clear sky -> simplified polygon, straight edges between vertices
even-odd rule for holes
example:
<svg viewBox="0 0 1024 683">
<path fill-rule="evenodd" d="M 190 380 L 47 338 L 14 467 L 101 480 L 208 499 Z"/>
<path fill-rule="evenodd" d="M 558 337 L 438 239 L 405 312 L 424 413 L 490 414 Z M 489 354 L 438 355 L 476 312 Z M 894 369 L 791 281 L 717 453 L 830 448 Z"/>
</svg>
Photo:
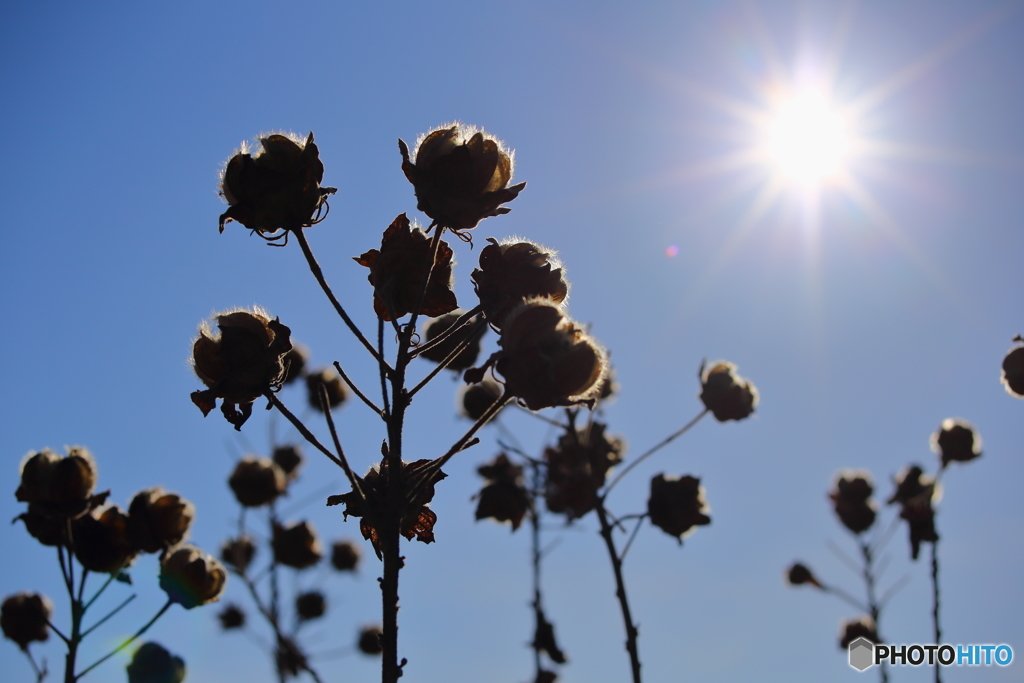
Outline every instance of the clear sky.
<svg viewBox="0 0 1024 683">
<path fill-rule="evenodd" d="M 213 552 L 231 531 L 237 510 L 225 482 L 238 455 L 266 451 L 271 417 L 259 409 L 239 438 L 216 413 L 204 420 L 188 397 L 199 385 L 186 363 L 196 325 L 217 309 L 260 304 L 282 319 L 322 366 L 338 359 L 365 385 L 376 376 L 319 291 L 294 244 L 274 250 L 236 224 L 217 235 L 217 172 L 239 143 L 267 130 L 314 131 L 326 166 L 324 184 L 338 187 L 328 220 L 307 232 L 329 279 L 365 330 L 375 324 L 365 270 L 350 259 L 373 247 L 398 212 L 417 213 L 396 145 L 452 119 L 484 127 L 516 150 L 516 179 L 529 183 L 509 214 L 480 224 L 475 251 L 457 244 L 456 293 L 471 307 L 470 273 L 485 236 L 523 235 L 559 250 L 573 285 L 570 312 L 609 347 L 623 390 L 604 416 L 637 455 L 699 412 L 697 370 L 703 358 L 733 360 L 762 392 L 756 418 L 725 425 L 709 419 L 636 470 L 609 500 L 620 515 L 644 510 L 649 478 L 659 472 L 702 476 L 714 520 L 679 546 L 655 528 L 642 529 L 625 566 L 648 681 L 858 681 L 836 644 L 839 620 L 856 614 L 836 599 L 783 585 L 782 571 L 795 558 L 859 596 L 862 587 L 829 546 L 855 552 L 853 540 L 835 519 L 825 495 L 840 467 L 870 468 L 883 501 L 899 468 L 912 461 L 936 469 L 928 438 L 947 416 L 970 419 L 985 440 L 982 459 L 947 473 L 938 516 L 945 639 L 955 643 L 1009 643 L 1020 658 L 1008 669 L 949 670 L 946 682 L 1020 680 L 1023 661 L 1024 405 L 999 386 L 1000 360 L 1024 325 L 1020 263 L 1024 247 L 1024 3 L 983 1 L 789 2 L 553 3 L 335 2 L 7 3 L 0 8 L 0 123 L 6 131 L 0 169 L 3 401 L 0 520 L 16 516 L 17 464 L 29 450 L 86 444 L 100 463 L 100 483 L 122 506 L 140 489 L 161 483 L 197 504 L 193 541 Z M 531 678 L 528 535 L 472 518 L 477 465 L 498 452 L 493 428 L 480 445 L 453 460 L 434 500 L 437 544 L 408 544 L 401 588 L 401 649 L 410 682 L 523 682 Z M 610 569 L 591 517 L 565 529 L 554 522 L 544 578 L 548 611 L 571 662 L 560 671 L 566 683 L 627 680 L 629 670 Z M 189 662 L 191 682 L 273 681 L 267 657 L 250 637 L 218 632 L 214 607 L 172 611 L 150 634 Z M 380 618 L 373 553 L 355 579 L 321 572 L 298 578 L 300 586 L 323 585 L 333 610 L 307 633 L 314 653 L 348 645 L 360 625 Z M 900 642 L 930 641 L 930 587 L 926 562 L 911 563 L 903 528 L 890 543 L 883 587 L 910 577 L 883 616 L 886 638 Z M 67 623 L 56 560 L 18 526 L 0 525 L 0 591 L 46 591 Z M 446 374 L 412 406 L 409 457 L 436 457 L 467 428 L 452 409 L 455 383 Z M 311 518 L 326 539 L 358 536 L 358 526 L 319 501 L 348 489 L 336 468 L 311 452 L 290 516 Z M 133 570 L 139 599 L 84 646 L 91 662 L 162 603 L 151 556 Z M 346 449 L 360 470 L 375 462 L 384 428 L 355 402 L 336 414 Z M 326 680 L 374 680 L 378 662 L 354 655 L 321 662 Z M 523 414 L 503 419 L 526 447 L 538 451 L 553 434 Z M 0 669 L 9 680 L 31 680 L 27 663 L 12 643 L 0 643 Z M 832 153 L 811 173 L 798 145 L 808 136 Z M 38 651 L 60 672 L 60 649 L 54 637 Z M 122 659 L 85 680 L 122 680 Z M 900 670 L 893 681 L 930 681 L 930 671 Z M 236 581 L 228 598 L 245 600 Z"/>
</svg>

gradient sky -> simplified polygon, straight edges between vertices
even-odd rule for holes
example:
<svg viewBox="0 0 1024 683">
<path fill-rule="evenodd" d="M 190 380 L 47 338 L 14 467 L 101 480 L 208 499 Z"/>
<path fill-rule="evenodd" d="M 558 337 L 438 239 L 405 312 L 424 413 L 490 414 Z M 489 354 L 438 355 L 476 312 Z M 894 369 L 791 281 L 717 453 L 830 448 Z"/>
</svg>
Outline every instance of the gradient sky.
<svg viewBox="0 0 1024 683">
<path fill-rule="evenodd" d="M 204 419 L 188 398 L 200 386 L 186 363 L 197 324 L 216 310 L 260 303 L 289 326 L 320 366 L 339 359 L 364 386 L 376 375 L 324 299 L 295 246 L 273 250 L 234 223 L 218 236 L 217 172 L 239 143 L 267 130 L 314 131 L 326 166 L 324 184 L 338 187 L 328 219 L 307 234 L 332 284 L 364 330 L 374 326 L 367 272 L 349 259 L 379 245 L 380 234 L 399 212 L 417 213 L 395 144 L 455 119 L 486 128 L 516 149 L 516 179 L 529 183 L 508 214 L 478 226 L 476 251 L 457 244 L 456 293 L 471 307 L 470 274 L 484 237 L 520 234 L 559 250 L 573 285 L 570 309 L 610 350 L 623 391 L 603 416 L 637 455 L 699 412 L 697 370 L 703 358 L 733 360 L 762 392 L 757 416 L 741 423 L 705 422 L 633 472 L 608 502 L 620 514 L 644 510 L 649 478 L 659 472 L 702 476 L 714 521 L 679 545 L 656 529 L 642 529 L 625 565 L 647 681 L 861 681 L 836 645 L 839 620 L 857 615 L 837 599 L 784 586 L 781 573 L 794 558 L 859 596 L 863 588 L 829 546 L 853 553 L 856 545 L 831 512 L 826 493 L 840 467 L 870 468 L 882 500 L 891 493 L 890 478 L 909 461 L 936 468 L 928 437 L 947 416 L 970 419 L 985 440 L 982 459 L 947 472 L 938 516 L 944 629 L 949 643 L 1010 643 L 1020 659 L 1007 669 L 950 669 L 946 682 L 1020 680 L 1023 661 L 1024 406 L 999 385 L 1000 361 L 1023 326 L 1020 257 L 1024 250 L 1024 3 L 987 1 L 767 2 L 582 3 L 336 2 L 6 3 L 0 10 L 0 123 L 6 131 L 0 175 L 3 374 L 8 382 L 0 439 L 9 496 L 0 501 L 0 520 L 15 517 L 18 462 L 30 450 L 86 444 L 99 461 L 100 483 L 122 506 L 140 489 L 161 483 L 197 504 L 193 541 L 212 552 L 230 532 L 237 512 L 225 480 L 241 452 L 266 452 L 272 424 L 281 440 L 296 436 L 260 409 L 239 438 L 216 413 Z M 528 534 L 472 519 L 477 465 L 498 452 L 491 427 L 480 445 L 452 460 L 435 498 L 437 544 L 405 546 L 400 647 L 410 682 L 517 683 L 531 679 Z M 565 683 L 627 680 L 629 670 L 611 572 L 592 518 L 564 529 L 554 518 L 545 538 L 560 539 L 544 566 L 545 600 L 570 663 L 560 670 Z M 843 178 L 811 192 L 784 181 L 759 150 L 775 103 L 805 83 L 819 83 L 855 121 L 855 142 Z M 267 655 L 244 634 L 219 634 L 214 607 L 171 611 L 149 635 L 186 659 L 195 682 L 274 681 Z M 332 604 L 327 620 L 307 629 L 313 653 L 349 645 L 360 625 L 380 619 L 373 553 L 355 579 L 317 571 L 285 585 L 321 586 Z M 902 527 L 890 543 L 883 587 L 910 577 L 882 617 L 886 638 L 899 643 L 930 641 L 930 585 L 925 561 L 911 563 Z M 0 525 L 0 590 L 47 592 L 68 624 L 56 560 L 18 526 Z M 412 406 L 408 458 L 437 457 L 469 426 L 453 414 L 455 381 L 445 374 Z M 357 536 L 359 527 L 319 501 L 347 489 L 339 470 L 311 450 L 289 517 L 310 517 L 326 539 Z M 91 662 L 160 607 L 154 559 L 144 557 L 133 570 L 138 600 L 85 643 L 82 660 Z M 355 402 L 336 413 L 347 451 L 359 470 L 376 461 L 383 428 Z M 374 680 L 379 663 L 354 654 L 320 663 L 325 680 Z M 554 435 L 524 414 L 501 419 L 526 448 L 538 452 Z M 0 643 L 0 668 L 10 680 L 31 680 L 28 664 L 12 643 Z M 38 650 L 58 679 L 62 652 L 53 638 Z M 122 657 L 85 679 L 122 681 Z M 895 671 L 893 681 L 930 681 L 929 670 Z M 120 585 L 103 598 L 110 607 L 130 593 Z M 286 390 L 281 398 L 299 408 L 302 395 Z M 227 597 L 244 601 L 237 581 Z"/>
</svg>

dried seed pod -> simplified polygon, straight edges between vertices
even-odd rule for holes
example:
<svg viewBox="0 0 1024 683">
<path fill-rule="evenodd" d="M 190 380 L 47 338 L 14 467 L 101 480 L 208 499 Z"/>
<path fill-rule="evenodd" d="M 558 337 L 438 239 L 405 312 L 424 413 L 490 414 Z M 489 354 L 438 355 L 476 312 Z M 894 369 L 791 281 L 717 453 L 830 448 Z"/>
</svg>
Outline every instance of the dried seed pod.
<svg viewBox="0 0 1024 683">
<path fill-rule="evenodd" d="M 1002 362 L 1001 381 L 1009 395 L 1019 398 L 1024 398 L 1024 345 L 1017 345 L 1007 353 Z M 1014 341 L 1022 341 L 1021 337 L 1017 336 Z"/>
<path fill-rule="evenodd" d="M 676 478 L 659 474 L 651 479 L 648 513 L 651 523 L 670 535 L 677 538 L 680 544 L 696 525 L 710 525 L 711 519 L 706 513 L 710 511 L 704 498 L 704 489 L 700 485 L 700 479 L 689 475 Z"/>
<path fill-rule="evenodd" d="M 570 521 L 583 516 L 593 510 L 596 504 L 599 490 L 603 487 L 609 470 L 620 462 L 625 449 L 625 442 L 620 438 L 605 434 L 606 424 L 594 421 L 588 430 L 573 432 L 568 431 L 561 436 L 556 446 L 545 449 L 544 458 L 547 464 L 547 478 L 545 484 L 545 497 L 548 510 L 558 514 L 565 514 Z"/>
<path fill-rule="evenodd" d="M 133 656 L 131 661 L 126 668 L 129 683 L 182 683 L 186 676 L 186 667 L 182 658 L 173 655 L 160 645 L 154 642 L 147 642 L 140 646 Z"/>
<path fill-rule="evenodd" d="M 253 540 L 247 536 L 242 536 L 235 539 L 230 539 L 223 544 L 221 548 L 221 559 L 227 564 L 239 572 L 244 573 L 254 558 L 256 551 L 256 546 Z"/>
<path fill-rule="evenodd" d="M 934 478 L 924 474 L 920 465 L 912 465 L 903 469 L 894 479 L 896 489 L 888 504 L 899 504 L 901 508 L 900 517 L 907 521 L 912 559 L 918 559 L 921 544 L 925 542 L 935 542 L 939 540 L 935 525 L 935 512 L 932 504 L 938 497 L 937 485 Z"/>
<path fill-rule="evenodd" d="M 931 449 L 938 454 L 943 468 L 951 462 L 968 462 L 981 456 L 982 439 L 968 421 L 960 419 L 948 418 L 942 422 L 939 430 L 934 433 L 931 438 Z"/>
<path fill-rule="evenodd" d="M 462 371 L 472 366 L 480 353 L 481 339 L 485 331 L 485 326 L 478 326 L 471 320 L 434 347 L 418 353 L 418 356 L 437 363 L 441 362 L 458 347 L 469 340 L 467 345 L 447 364 L 447 369 L 454 371 Z M 425 342 L 429 342 L 448 331 L 452 326 L 465 312 L 459 308 L 451 312 L 436 318 L 427 324 L 425 328 Z"/>
<path fill-rule="evenodd" d="M 500 342 L 502 350 L 495 354 L 490 361 L 505 380 L 505 389 L 532 410 L 585 403 L 592 404 L 600 390 L 605 368 L 605 353 L 598 343 L 577 324 L 564 315 L 558 306 L 539 298 L 522 304 L 506 317 Z"/>
<path fill-rule="evenodd" d="M 77 446 L 69 449 L 66 456 L 62 457 L 46 449 L 29 455 L 23 462 L 21 469 L 21 481 L 16 493 L 17 500 L 35 505 L 38 513 L 54 517 L 80 517 L 105 499 L 105 494 L 93 495 L 97 479 L 97 469 L 95 461 L 87 449 Z"/>
<path fill-rule="evenodd" d="M 455 124 L 434 130 L 419 139 L 411 161 L 408 146 L 399 139 L 399 148 L 403 158 L 402 170 L 415 189 L 419 209 L 439 224 L 457 233 L 474 228 L 483 218 L 509 213 L 510 209 L 501 205 L 516 198 L 526 183 L 508 186 L 513 174 L 514 154 L 493 136 L 469 126 Z"/>
<path fill-rule="evenodd" d="M 877 505 L 870 498 L 873 491 L 873 485 L 870 473 L 865 470 L 842 470 L 836 476 L 833 488 L 829 495 L 833 503 L 834 509 L 841 522 L 851 531 L 856 534 L 860 534 L 870 528 L 874 523 L 877 512 Z"/>
<path fill-rule="evenodd" d="M 719 361 L 706 368 L 703 362 L 699 374 L 702 386 L 700 397 L 706 408 L 721 422 L 744 419 L 754 412 L 759 399 L 758 391 L 751 382 L 740 377 L 736 373 L 737 368 L 734 364 L 724 361 Z"/>
<path fill-rule="evenodd" d="M 276 523 L 273 529 L 272 546 L 276 563 L 302 570 L 313 566 L 319 562 L 323 555 L 322 548 L 314 527 L 310 522 L 305 521 L 285 526 Z"/>
<path fill-rule="evenodd" d="M 326 612 L 326 600 L 323 593 L 314 590 L 300 593 L 296 598 L 296 613 L 299 619 L 306 621 L 322 617 Z"/>
<path fill-rule="evenodd" d="M 478 383 L 463 387 L 458 396 L 458 405 L 460 414 L 474 421 L 480 419 L 493 404 L 500 399 L 503 393 L 503 388 L 496 382 L 489 378 L 485 378 Z"/>
<path fill-rule="evenodd" d="M 194 506 L 188 501 L 176 494 L 164 492 L 160 487 L 141 491 L 133 498 L 128 511 L 128 536 L 134 548 L 138 551 L 148 553 L 161 552 L 180 543 L 187 537 L 195 512 Z"/>
<path fill-rule="evenodd" d="M 348 389 L 334 369 L 330 368 L 325 368 L 309 373 L 306 378 L 307 398 L 309 405 L 316 410 L 322 412 L 320 388 L 322 385 L 326 388 L 329 408 L 334 409 L 344 404 L 348 397 Z"/>
<path fill-rule="evenodd" d="M 209 389 L 191 393 L 192 402 L 206 415 L 216 407 L 216 399 L 223 399 L 221 410 L 228 422 L 238 431 L 251 414 L 253 402 L 265 393 L 280 388 L 285 376 L 284 358 L 291 349 L 290 330 L 276 318 L 271 320 L 265 310 L 256 309 L 228 311 L 214 316 L 220 334 L 214 334 L 206 322 L 199 327 L 199 335 L 193 345 L 192 365 L 197 376 Z"/>
<path fill-rule="evenodd" d="M 301 451 L 298 445 L 284 445 L 275 448 L 272 455 L 272 459 L 284 473 L 288 481 L 292 481 L 296 479 L 304 459 L 301 454 Z"/>
<path fill-rule="evenodd" d="M 182 605 L 186 610 L 218 600 L 225 588 L 227 580 L 227 572 L 217 560 L 191 545 L 183 545 L 167 555 L 161 562 L 159 584 L 171 601 Z"/>
<path fill-rule="evenodd" d="M 429 317 L 436 317 L 455 310 L 458 306 L 453 287 L 454 252 L 446 241 L 441 240 L 435 256 L 431 248 L 431 239 L 403 213 L 396 218 L 383 234 L 380 250 L 372 249 L 355 258 L 356 262 L 370 269 L 368 280 L 374 288 L 374 312 L 385 321 L 396 320 L 413 312 L 422 299 L 420 314 Z M 424 285 L 429 274 L 430 279 L 424 295 Z"/>
<path fill-rule="evenodd" d="M 67 518 L 48 515 L 42 512 L 40 504 L 30 503 L 26 512 L 19 515 L 16 519 L 23 521 L 28 532 L 32 536 L 43 545 L 52 547 L 67 543 Z"/>
<path fill-rule="evenodd" d="M 478 467 L 478 473 L 489 482 L 477 495 L 478 503 L 475 515 L 476 520 L 490 518 L 500 522 L 510 522 L 513 531 L 517 530 L 530 507 L 530 498 L 524 483 L 522 467 L 511 463 L 506 454 L 500 453 L 491 463 Z"/>
<path fill-rule="evenodd" d="M 347 540 L 342 541 L 337 541 L 332 545 L 331 562 L 332 567 L 338 571 L 355 571 L 359 564 L 361 557 L 361 552 L 358 546 Z"/>
<path fill-rule="evenodd" d="M 400 526 L 400 533 L 409 540 L 415 539 L 424 543 L 434 543 L 433 529 L 438 517 L 428 506 L 435 492 L 435 484 L 448 476 L 433 466 L 434 460 L 422 459 L 411 463 L 402 461 L 401 481 L 404 489 L 401 493 L 404 504 Z M 327 506 L 345 504 L 344 516 L 360 517 L 360 530 L 364 539 L 370 540 L 378 559 L 382 558 L 380 534 L 375 522 L 381 517 L 380 512 L 388 499 L 388 477 L 389 469 L 386 446 L 382 450 L 385 459 L 373 467 L 359 481 L 365 500 L 354 490 L 345 494 L 328 496 Z"/>
<path fill-rule="evenodd" d="M 357 639 L 357 646 L 360 651 L 367 655 L 380 655 L 383 650 L 381 642 L 382 630 L 377 626 L 366 626 L 361 629 Z"/>
<path fill-rule="evenodd" d="M 283 360 L 285 367 L 285 375 L 282 381 L 282 385 L 287 385 L 292 383 L 305 374 L 305 369 L 309 361 L 310 354 L 308 349 L 304 346 L 293 341 L 291 350 L 285 356 Z"/>
<path fill-rule="evenodd" d="M 788 585 L 797 586 L 808 584 L 816 587 L 820 589 L 824 589 L 824 587 L 816 578 L 808 567 L 801 563 L 797 562 L 792 565 L 787 569 L 786 578 Z"/>
<path fill-rule="evenodd" d="M 221 194 L 230 206 L 220 217 L 219 230 L 223 231 L 225 223 L 234 220 L 268 240 L 273 240 L 286 235 L 288 231 L 310 226 L 318 222 L 327 196 L 336 192 L 336 188 L 321 186 L 324 169 L 311 131 L 306 140 L 290 135 L 272 134 L 259 139 L 262 149 L 253 156 L 245 145 L 228 162 L 221 176 Z"/>
<path fill-rule="evenodd" d="M 244 611 L 234 604 L 228 604 L 217 615 L 223 630 L 231 630 L 245 627 L 246 615 Z"/>
<path fill-rule="evenodd" d="M 139 551 L 133 544 L 128 533 L 129 518 L 117 505 L 111 505 L 104 508 L 98 508 L 74 522 L 72 533 L 75 555 L 84 568 L 97 573 L 113 573 L 118 572 L 129 566 Z"/>
<path fill-rule="evenodd" d="M 496 329 L 500 330 L 505 319 L 513 309 L 528 299 L 545 298 L 554 304 L 565 306 L 570 288 L 561 263 L 555 251 L 529 241 L 512 238 L 499 242 L 492 238 L 488 238 L 489 245 L 481 251 L 479 262 L 480 266 L 472 272 L 471 278 L 488 322 Z"/>
<path fill-rule="evenodd" d="M 260 507 L 271 503 L 286 490 L 287 479 L 281 468 L 271 459 L 252 456 L 247 456 L 238 462 L 228 482 L 238 502 L 242 505 L 248 507 Z"/>
<path fill-rule="evenodd" d="M 23 592 L 5 598 L 0 609 L 0 626 L 5 637 L 18 644 L 21 649 L 27 651 L 29 644 L 34 641 L 42 642 L 48 640 L 49 630 L 48 622 L 52 614 L 53 606 L 50 600 L 44 595 L 39 593 Z"/>
<path fill-rule="evenodd" d="M 843 650 L 847 650 L 852 642 L 862 637 L 874 643 L 879 643 L 876 624 L 871 617 L 866 615 L 841 622 L 840 631 L 839 647 Z"/>
</svg>

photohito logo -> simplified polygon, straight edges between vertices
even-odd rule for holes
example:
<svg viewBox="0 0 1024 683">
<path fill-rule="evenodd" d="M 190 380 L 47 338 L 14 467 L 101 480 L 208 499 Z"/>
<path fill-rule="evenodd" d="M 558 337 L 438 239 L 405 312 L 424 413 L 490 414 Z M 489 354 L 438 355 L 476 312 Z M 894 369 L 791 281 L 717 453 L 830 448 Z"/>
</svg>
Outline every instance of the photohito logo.
<svg viewBox="0 0 1024 683">
<path fill-rule="evenodd" d="M 874 644 L 863 636 L 849 643 L 849 665 L 862 672 L 872 666 L 887 662 L 892 666 L 900 665 L 919 666 L 924 665 L 933 666 L 937 664 L 943 666 L 1007 666 L 1013 661 L 1013 650 L 1009 645 L 1003 644 L 940 645 L 928 644 L 893 645 L 889 644 Z"/>
</svg>

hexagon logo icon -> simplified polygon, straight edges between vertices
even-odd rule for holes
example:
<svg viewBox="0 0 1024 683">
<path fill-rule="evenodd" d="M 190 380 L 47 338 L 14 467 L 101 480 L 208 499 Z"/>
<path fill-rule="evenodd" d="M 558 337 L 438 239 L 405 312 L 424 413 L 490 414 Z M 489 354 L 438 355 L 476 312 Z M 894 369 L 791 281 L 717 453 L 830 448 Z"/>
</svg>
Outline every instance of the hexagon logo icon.
<svg viewBox="0 0 1024 683">
<path fill-rule="evenodd" d="M 873 655 L 874 647 L 873 643 L 864 637 L 860 637 L 849 644 L 849 665 L 861 672 L 874 665 L 874 659 Z"/>
</svg>

